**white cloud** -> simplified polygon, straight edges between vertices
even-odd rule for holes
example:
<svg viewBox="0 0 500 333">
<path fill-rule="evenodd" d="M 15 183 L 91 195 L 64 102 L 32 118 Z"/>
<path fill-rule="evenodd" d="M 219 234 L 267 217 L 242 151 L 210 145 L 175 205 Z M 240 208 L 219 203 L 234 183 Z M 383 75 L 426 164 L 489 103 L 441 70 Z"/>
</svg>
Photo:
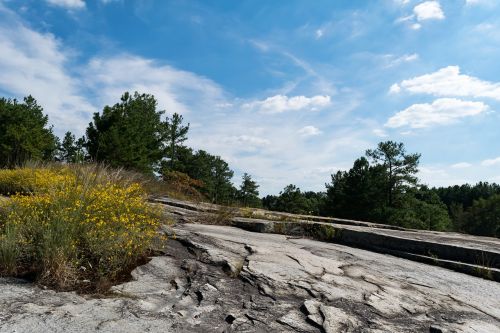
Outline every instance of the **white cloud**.
<svg viewBox="0 0 500 333">
<path fill-rule="evenodd" d="M 396 94 L 400 92 L 401 90 L 401 86 L 400 88 L 399 84 L 392 84 L 389 90 L 390 95 L 391 94 Z"/>
<path fill-rule="evenodd" d="M 283 95 L 274 95 L 276 96 L 269 97 L 264 100 L 246 103 L 242 106 L 248 109 L 258 110 L 259 112 L 272 114 L 275 113 L 280 113 L 290 111 L 308 110 L 313 111 L 323 108 L 331 104 L 330 96 L 326 95 L 318 95 L 310 97 L 302 96 L 296 96 L 290 97 Z"/>
<path fill-rule="evenodd" d="M 226 143 L 235 145 L 240 146 L 248 147 L 250 146 L 254 148 L 256 147 L 260 147 L 270 145 L 270 140 L 263 138 L 254 136 L 244 135 L 239 135 L 237 136 L 233 136 L 227 137 L 225 141 Z"/>
<path fill-rule="evenodd" d="M 404 16 L 398 18 L 395 22 L 397 24 L 405 23 L 410 29 L 415 30 L 419 30 L 422 26 L 421 22 L 429 20 L 442 20 L 446 18 L 439 2 L 440 1 L 432 1 L 426 1 L 421 3 L 417 5 L 413 8 L 413 14 Z"/>
<path fill-rule="evenodd" d="M 407 63 L 415 61 L 419 59 L 419 55 L 417 53 L 414 53 L 410 54 L 405 54 L 401 56 L 397 56 L 390 54 L 388 54 L 383 56 L 386 63 L 385 67 L 387 68 L 394 67 L 400 65 L 404 63 Z"/>
<path fill-rule="evenodd" d="M 433 73 L 420 76 L 405 80 L 398 84 L 391 86 L 390 91 L 394 93 L 402 91 L 407 91 L 411 93 L 423 93 L 438 96 L 449 96 L 472 97 L 476 98 L 481 97 L 485 97 L 500 100 L 500 83 L 484 81 L 472 76 L 461 74 L 459 66 L 448 66 Z"/>
<path fill-rule="evenodd" d="M 85 84 L 93 90 L 99 92 L 99 103 L 104 104 L 113 104 L 124 91 L 133 91 L 146 92 L 155 96 L 158 101 L 160 108 L 164 109 L 170 114 L 175 112 L 184 114 L 203 105 L 222 106 L 227 107 L 231 104 L 223 98 L 224 92 L 217 84 L 210 80 L 187 71 L 183 71 L 157 62 L 153 60 L 126 54 L 108 58 L 93 58 L 85 69 L 84 78 Z"/>
<path fill-rule="evenodd" d="M 0 6 L 0 66 L 0 88 L 13 97 L 20 98 L 29 94 L 33 95 L 49 116 L 51 122 L 56 126 L 56 130 L 62 128 L 82 134 L 82 126 L 96 110 L 94 106 L 81 96 L 79 87 L 80 82 L 72 77 L 68 72 L 70 57 L 59 41 L 52 34 L 36 32 L 26 27 L 14 13 Z"/>
<path fill-rule="evenodd" d="M 466 4 L 467 6 L 482 5 L 490 7 L 493 7 L 499 4 L 497 0 L 466 0 Z"/>
<path fill-rule="evenodd" d="M 411 14 L 413 15 L 402 16 L 404 17 L 400 17 L 394 21 L 396 22 L 394 23 L 402 23 L 410 21 L 413 21 L 415 17 L 415 15 Z"/>
<path fill-rule="evenodd" d="M 315 32 L 316 39 L 320 39 L 324 34 L 323 30 L 321 29 L 317 29 Z"/>
<path fill-rule="evenodd" d="M 123 91 L 137 91 L 155 94 L 159 102 L 159 108 L 166 109 L 168 113 L 177 112 L 184 113 L 186 121 L 192 123 L 187 144 L 195 149 L 203 149 L 223 157 L 235 171 L 237 177 L 243 171 L 251 173 L 260 184 L 261 194 L 276 193 L 292 180 L 303 189 L 323 190 L 329 175 L 315 172 L 315 168 L 335 165 L 348 168 L 354 159 L 372 144 L 371 137 L 365 134 L 373 128 L 356 122 L 353 126 L 345 126 L 345 117 L 359 102 L 359 98 L 353 99 L 347 90 L 334 102 L 330 100 L 330 92 L 309 85 L 307 91 L 269 93 L 270 98 L 261 100 L 250 106 L 251 110 L 242 107 L 242 101 L 231 96 L 210 79 L 170 66 L 158 61 L 129 54 L 117 54 L 110 56 L 95 56 L 89 61 L 75 65 L 74 51 L 64 46 L 63 42 L 50 34 L 37 32 L 31 29 L 14 13 L 4 9 L 0 6 L 0 89 L 6 96 L 21 97 L 31 92 L 44 108 L 58 135 L 70 130 L 79 136 L 83 133 L 94 112 L 100 111 L 104 105 L 117 103 Z M 317 114 L 302 112 L 289 112 L 283 116 L 269 117 L 268 113 L 255 112 L 270 106 L 276 106 L 280 112 L 291 110 L 313 110 L 329 106 L 329 112 L 323 114 L 321 119 L 322 139 L 313 145 L 296 131 L 306 124 L 315 124 Z M 297 64 L 308 70 L 307 64 L 296 58 Z M 311 67 L 311 77 L 317 75 Z"/>
<path fill-rule="evenodd" d="M 498 168 L 480 168 L 480 170 L 475 167 L 465 167 L 465 165 L 469 163 L 464 163 L 464 167 L 455 167 L 441 164 L 423 165 L 419 168 L 418 176 L 424 184 L 428 184 L 431 186 L 448 186 L 460 184 L 474 184 L 480 181 L 497 182 L 500 180 L 496 171 Z"/>
<path fill-rule="evenodd" d="M 309 125 L 298 130 L 298 132 L 301 136 L 306 137 L 320 135 L 322 132 L 317 128 L 313 126 Z"/>
<path fill-rule="evenodd" d="M 445 16 L 438 1 L 426 1 L 415 6 L 413 10 L 416 17 L 417 21 L 422 21 L 426 20 L 435 19 L 440 20 L 445 18 Z"/>
<path fill-rule="evenodd" d="M 451 168 L 458 169 L 470 168 L 472 165 L 472 164 L 465 162 L 461 162 L 451 165 Z"/>
<path fill-rule="evenodd" d="M 430 127 L 436 125 L 443 125 L 455 122 L 461 118 L 478 115 L 488 110 L 488 106 L 482 102 L 463 101 L 455 98 L 444 98 L 435 100 L 432 104 L 426 103 L 412 105 L 406 109 L 397 113 L 389 119 L 385 125 L 386 127 L 395 128 L 406 126 L 413 128 L 421 128 Z"/>
<path fill-rule="evenodd" d="M 496 158 L 483 160 L 481 163 L 482 166 L 490 167 L 491 166 L 500 165 L 500 157 L 498 157 Z"/>
<path fill-rule="evenodd" d="M 413 23 L 415 24 L 411 24 L 410 27 L 410 28 L 414 30 L 418 30 L 422 27 L 420 23 Z"/>
<path fill-rule="evenodd" d="M 373 132 L 377 137 L 383 138 L 388 137 L 388 135 L 384 130 L 380 129 L 374 129 Z"/>
<path fill-rule="evenodd" d="M 85 2 L 82 0 L 46 0 L 46 2 L 52 5 L 62 7 L 68 9 L 81 9 L 85 8 Z"/>
</svg>

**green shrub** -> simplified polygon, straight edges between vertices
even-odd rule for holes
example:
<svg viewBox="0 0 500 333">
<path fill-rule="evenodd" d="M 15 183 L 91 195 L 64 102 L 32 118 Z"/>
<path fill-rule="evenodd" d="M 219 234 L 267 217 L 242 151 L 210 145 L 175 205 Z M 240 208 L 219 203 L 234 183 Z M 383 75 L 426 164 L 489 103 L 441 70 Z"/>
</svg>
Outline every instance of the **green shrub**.
<svg viewBox="0 0 500 333">
<path fill-rule="evenodd" d="M 32 275 L 40 283 L 61 290 L 76 290 L 92 291 L 99 290 L 104 285 L 122 278 L 123 274 L 143 260 L 157 237 L 157 230 L 160 224 L 160 212 L 147 202 L 146 194 L 137 180 L 123 172 L 94 166 L 66 166 L 58 168 L 12 170 L 7 177 L 1 178 L 5 170 L 0 171 L 0 179 L 19 179 L 20 175 L 28 175 L 26 185 L 22 182 L 9 182 L 21 188 L 29 188 L 29 194 L 25 191 L 15 191 L 23 193 L 14 195 L 2 204 L 0 216 L 0 274 L 18 276 Z"/>
</svg>

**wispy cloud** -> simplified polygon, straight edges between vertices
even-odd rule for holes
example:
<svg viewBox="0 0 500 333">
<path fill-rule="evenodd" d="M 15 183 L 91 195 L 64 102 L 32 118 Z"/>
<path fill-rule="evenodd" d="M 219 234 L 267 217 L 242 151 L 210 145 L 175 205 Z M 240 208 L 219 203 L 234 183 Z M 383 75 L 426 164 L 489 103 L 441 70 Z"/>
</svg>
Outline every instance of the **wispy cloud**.
<svg viewBox="0 0 500 333">
<path fill-rule="evenodd" d="M 330 96 L 324 95 L 319 95 L 310 97 L 302 96 L 294 96 L 290 97 L 282 95 L 278 95 L 270 97 L 263 100 L 255 101 L 243 104 L 243 107 L 249 109 L 256 110 L 260 112 L 269 114 L 286 112 L 289 111 L 298 111 L 302 110 L 307 111 L 315 111 L 325 107 L 331 104 Z"/>
<path fill-rule="evenodd" d="M 468 168 L 472 167 L 472 164 L 465 162 L 461 162 L 451 165 L 451 168 L 457 169 L 461 169 Z"/>
<path fill-rule="evenodd" d="M 407 63 L 416 61 L 419 59 L 419 55 L 416 53 L 412 53 L 410 54 L 406 54 L 399 56 L 394 55 L 390 54 L 384 55 L 385 66 L 386 68 L 395 67 L 400 65 L 404 63 Z"/>
<path fill-rule="evenodd" d="M 190 109 L 196 109 L 204 104 L 218 106 L 222 109 L 231 104 L 225 99 L 223 89 L 211 80 L 187 71 L 183 71 L 150 59 L 127 54 L 110 57 L 100 57 L 91 59 L 82 74 L 86 85 L 94 91 L 99 92 L 99 103 L 104 104 L 110 104 L 125 91 L 138 91 L 151 93 L 158 99 L 160 107 L 165 109 L 169 113 L 188 113 Z"/>
<path fill-rule="evenodd" d="M 305 126 L 298 130 L 298 132 L 301 136 L 305 137 L 316 136 L 321 134 L 322 133 L 317 127 L 310 125 L 306 126 Z"/>
<path fill-rule="evenodd" d="M 484 166 L 488 167 L 493 166 L 500 165 L 500 157 L 498 157 L 496 158 L 483 160 L 481 163 L 482 166 Z"/>
<path fill-rule="evenodd" d="M 44 108 L 57 128 L 64 128 L 81 133 L 81 125 L 85 123 L 92 113 L 96 111 L 95 106 L 82 96 L 80 88 L 81 82 L 78 78 L 74 78 L 69 72 L 71 58 L 68 51 L 62 46 L 60 41 L 51 34 L 33 31 L 21 22 L 17 15 L 0 5 L 0 64 L 0 88 L 14 97 L 21 98 L 27 94 L 32 94 Z"/>
<path fill-rule="evenodd" d="M 373 132 L 377 137 L 384 138 L 389 136 L 384 130 L 380 129 L 374 129 Z"/>
<path fill-rule="evenodd" d="M 46 0 L 47 3 L 51 5 L 60 7 L 71 10 L 80 9 L 84 9 L 86 5 L 84 1 L 82 0 Z"/>
</svg>

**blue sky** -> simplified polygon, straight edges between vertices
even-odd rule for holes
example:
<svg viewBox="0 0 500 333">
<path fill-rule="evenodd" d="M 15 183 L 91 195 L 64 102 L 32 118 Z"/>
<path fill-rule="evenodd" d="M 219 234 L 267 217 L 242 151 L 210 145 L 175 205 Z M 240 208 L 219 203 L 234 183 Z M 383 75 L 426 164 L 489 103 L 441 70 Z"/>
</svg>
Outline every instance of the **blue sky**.
<svg viewBox="0 0 500 333">
<path fill-rule="evenodd" d="M 295 183 L 304 190 L 323 190 L 333 171 L 349 169 L 354 160 L 382 140 L 404 141 L 408 151 L 422 153 L 419 177 L 423 183 L 438 186 L 483 180 L 500 182 L 500 115 L 500 0 L 413 0 L 217 1 L 37 0 L 30 1 L 0 0 L 0 95 L 19 98 L 30 93 L 44 106 L 58 136 L 68 130 L 82 135 L 94 112 L 100 111 L 104 105 L 116 103 L 124 90 L 153 93 L 168 114 L 180 112 L 191 125 L 188 145 L 223 156 L 235 171 L 235 183 L 243 172 L 249 172 L 261 185 L 261 194 L 278 193 L 286 184 Z"/>
</svg>

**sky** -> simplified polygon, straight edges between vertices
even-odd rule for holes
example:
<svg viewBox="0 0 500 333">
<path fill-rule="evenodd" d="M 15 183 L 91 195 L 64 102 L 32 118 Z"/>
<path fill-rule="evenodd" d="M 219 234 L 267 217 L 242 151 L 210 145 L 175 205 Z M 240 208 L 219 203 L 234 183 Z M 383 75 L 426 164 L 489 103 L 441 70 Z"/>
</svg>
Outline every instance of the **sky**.
<svg viewBox="0 0 500 333">
<path fill-rule="evenodd" d="M 496 0 L 317 0 L 313 1 L 223 0 L 214 1 L 120 0 L 0 0 L 0 96 L 19 99 L 31 93 L 42 106 L 58 136 L 69 130 L 78 136 L 83 135 L 93 113 L 118 102 L 123 91 L 136 91 L 153 94 L 166 114 L 180 113 L 190 125 L 188 146 L 222 156 L 235 172 L 234 182 L 238 185 L 243 172 L 249 173 L 260 185 L 260 194 L 276 194 L 291 182 L 304 190 L 323 191 L 332 173 L 352 167 L 353 161 L 381 141 L 391 140 L 404 143 L 408 153 L 421 152 L 419 179 L 432 187 L 483 181 L 500 182 L 500 1 Z"/>
</svg>

